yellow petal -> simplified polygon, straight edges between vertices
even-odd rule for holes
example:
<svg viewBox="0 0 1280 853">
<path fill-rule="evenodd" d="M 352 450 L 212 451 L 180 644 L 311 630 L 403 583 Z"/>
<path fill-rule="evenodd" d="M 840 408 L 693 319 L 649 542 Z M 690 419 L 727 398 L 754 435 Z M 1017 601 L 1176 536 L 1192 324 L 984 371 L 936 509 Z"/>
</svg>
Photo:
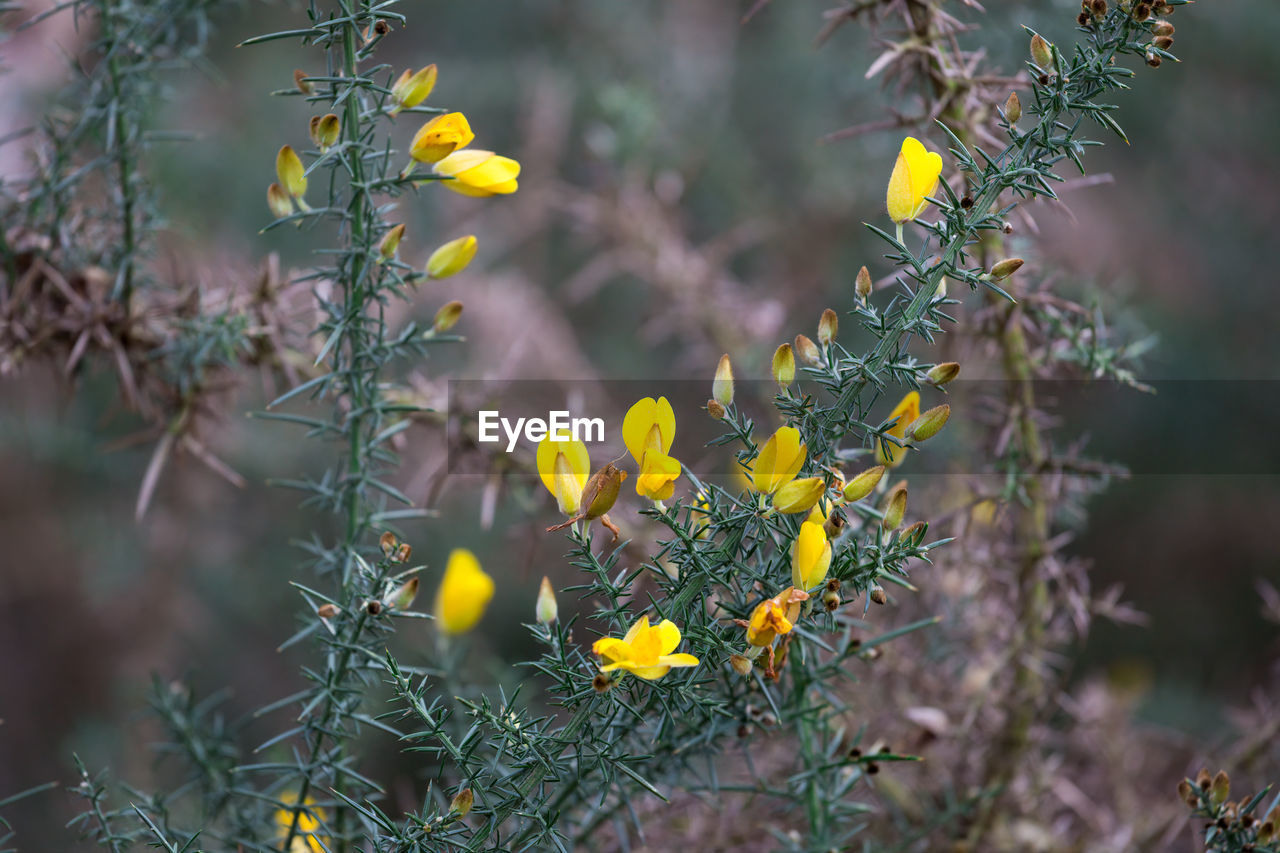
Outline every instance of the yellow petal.
<svg viewBox="0 0 1280 853">
<path fill-rule="evenodd" d="M 623 640 L 611 637 L 604 637 L 597 640 L 592 647 L 593 652 L 611 663 L 615 664 L 619 661 L 630 659 L 632 655 L 630 645 Z"/>
<path fill-rule="evenodd" d="M 785 426 L 778 429 L 765 444 L 752 467 L 752 480 L 755 491 L 771 494 L 775 492 L 783 485 L 796 477 L 805 460 L 806 446 L 801 442 L 799 431 L 793 427 Z"/>
<path fill-rule="evenodd" d="M 773 505 L 777 511 L 784 513 L 794 513 L 807 512 L 814 508 L 824 493 L 826 487 L 825 480 L 819 476 L 791 481 L 782 485 L 777 491 L 774 497 Z"/>
<path fill-rule="evenodd" d="M 681 463 L 676 459 L 654 450 L 646 452 L 640 474 L 637 478 L 636 489 L 638 495 L 658 501 L 670 499 L 674 492 L 674 483 L 682 471 Z"/>
<path fill-rule="evenodd" d="M 663 454 L 668 454 L 673 444 L 675 431 L 675 417 L 670 402 L 664 397 L 657 398 L 647 397 L 636 402 L 628 411 L 624 417 L 623 428 L 623 439 L 625 445 L 638 464 L 643 464 L 645 454 L 651 445 L 650 436 L 656 425 L 658 433 L 658 449 Z"/>
<path fill-rule="evenodd" d="M 410 147 L 410 155 L 419 162 L 436 163 L 445 159 L 458 149 L 464 148 L 474 139 L 474 135 L 465 116 L 461 113 L 455 112 L 436 116 L 426 123 L 417 131 Z"/>
<path fill-rule="evenodd" d="M 911 191 L 915 206 L 911 218 L 915 219 L 923 213 L 927 205 L 926 198 L 934 193 L 938 185 L 943 164 L 941 156 L 937 153 L 928 151 L 918 140 L 909 137 L 904 141 L 902 153 L 907 157 L 910 169 Z"/>
<path fill-rule="evenodd" d="M 578 512 L 581 493 L 590 475 L 590 461 L 587 449 L 583 442 L 571 440 L 554 440 L 548 434 L 538 445 L 536 464 L 541 479 L 548 491 L 557 498 L 562 513 L 572 516 Z"/>
<path fill-rule="evenodd" d="M 900 152 L 897 157 L 888 186 L 886 200 L 886 207 L 891 220 L 898 224 L 911 220 L 915 205 L 911 189 L 912 183 L 909 164 L 904 154 Z"/>
<path fill-rule="evenodd" d="M 437 248 L 428 259 L 426 266 L 426 273 L 431 279 L 442 279 L 456 274 L 467 267 L 477 252 L 478 242 L 474 235 L 468 235 L 448 242 Z"/>
<path fill-rule="evenodd" d="M 631 626 L 624 638 L 624 641 L 630 644 L 640 635 L 649 631 L 649 619 L 645 614 Z"/>
<path fill-rule="evenodd" d="M 672 622 L 664 619 L 655 629 L 659 639 L 659 655 L 670 655 L 681 642 L 681 633 L 678 627 Z"/>
<path fill-rule="evenodd" d="M 824 581 L 832 558 L 831 547 L 822 526 L 806 520 L 801 526 L 799 534 L 793 547 L 792 574 L 793 585 L 802 589 L 811 589 Z"/>
<path fill-rule="evenodd" d="M 624 665 L 624 668 L 638 677 L 648 680 L 655 680 L 664 676 L 670 671 L 671 665 L 650 665 L 646 666 L 638 665 Z"/>
<path fill-rule="evenodd" d="M 460 634 L 470 630 L 478 623 L 494 594 L 495 586 L 493 579 L 483 571 L 475 555 L 467 549 L 455 549 L 450 555 L 437 595 L 435 606 L 435 614 L 442 631 L 449 634 Z"/>
<path fill-rule="evenodd" d="M 890 414 L 887 420 L 896 422 L 883 432 L 898 439 L 904 438 L 906 428 L 920 416 L 920 398 L 918 392 L 913 391 L 906 394 Z M 904 460 L 907 448 L 877 439 L 876 459 L 879 463 L 889 467 L 896 467 Z"/>
<path fill-rule="evenodd" d="M 285 145 L 278 152 L 276 163 L 276 170 L 279 183 L 293 198 L 300 198 L 305 194 L 307 187 L 307 180 L 304 167 L 298 155 L 291 146 Z"/>
<path fill-rule="evenodd" d="M 476 150 L 465 150 L 452 153 L 435 163 L 433 169 L 436 173 L 455 179 L 444 183 L 452 190 L 466 195 L 485 196 L 515 192 L 518 186 L 516 179 L 521 171 L 520 164 L 515 160 L 497 155 L 490 151 Z"/>
<path fill-rule="evenodd" d="M 689 667 L 698 665 L 700 662 L 698 658 L 691 654 L 682 653 L 664 655 L 659 658 L 659 663 L 669 667 Z"/>
</svg>

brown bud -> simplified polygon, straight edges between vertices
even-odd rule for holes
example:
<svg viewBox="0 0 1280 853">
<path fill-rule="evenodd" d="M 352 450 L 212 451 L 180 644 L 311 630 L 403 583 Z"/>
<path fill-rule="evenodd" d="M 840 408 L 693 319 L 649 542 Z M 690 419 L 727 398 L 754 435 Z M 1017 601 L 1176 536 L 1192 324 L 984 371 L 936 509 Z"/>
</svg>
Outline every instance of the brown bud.
<svg viewBox="0 0 1280 853">
<path fill-rule="evenodd" d="M 828 612 L 833 612 L 840 607 L 842 603 L 840 593 L 829 590 L 822 594 L 821 599 L 824 609 Z"/>
<path fill-rule="evenodd" d="M 447 303 L 438 310 L 433 321 L 433 330 L 437 332 L 447 332 L 458 322 L 463 310 L 463 304 L 457 300 Z"/>
<path fill-rule="evenodd" d="M 1022 258 L 1007 258 L 994 264 L 989 274 L 991 280 L 1000 281 L 1007 278 L 1013 274 L 1025 264 Z"/>
<path fill-rule="evenodd" d="M 400 543 L 393 559 L 398 563 L 407 563 L 411 555 L 411 546 L 407 543 Z"/>
<path fill-rule="evenodd" d="M 323 618 L 327 619 L 335 617 L 341 610 L 335 605 L 331 603 L 325 603 L 316 610 L 317 615 Z"/>
<path fill-rule="evenodd" d="M 1016 124 L 1020 119 L 1022 115 L 1022 108 L 1019 97 L 1016 92 L 1011 92 L 1006 101 L 1004 107 L 1005 116 L 1010 125 Z"/>
<path fill-rule="evenodd" d="M 872 602 L 878 605 L 883 605 L 887 604 L 887 595 L 882 587 L 878 584 L 873 584 L 868 591 L 868 596 Z"/>
<path fill-rule="evenodd" d="M 614 680 L 604 673 L 597 673 L 593 679 L 592 684 L 593 689 L 599 693 L 606 693 L 614 684 Z"/>
<path fill-rule="evenodd" d="M 1220 805 L 1226 801 L 1230 792 L 1230 780 L 1225 770 L 1219 770 L 1217 774 L 1213 777 L 1209 792 L 1211 801 L 1216 805 Z"/>
<path fill-rule="evenodd" d="M 1170 37 L 1174 35 L 1175 31 L 1174 25 L 1167 21 L 1161 21 L 1154 26 L 1153 33 L 1156 36 L 1161 36 Z"/>
<path fill-rule="evenodd" d="M 1086 11 L 1081 11 L 1077 16 L 1076 21 L 1079 26 L 1084 27 L 1089 26 L 1093 19 L 1090 13 Z"/>
<path fill-rule="evenodd" d="M 1148 52 L 1145 57 L 1145 61 L 1148 66 L 1154 68 L 1158 68 L 1162 64 L 1163 58 L 1153 52 Z"/>
<path fill-rule="evenodd" d="M 809 365 L 815 366 L 821 363 L 821 352 L 813 340 L 802 334 L 797 335 L 793 343 L 793 350 L 798 359 Z"/>
<path fill-rule="evenodd" d="M 862 301 L 865 301 L 872 291 L 872 282 L 868 268 L 864 265 L 858 272 L 855 283 L 855 289 L 857 297 Z"/>
<path fill-rule="evenodd" d="M 714 418 L 719 419 L 723 419 L 726 414 L 725 408 L 716 399 L 708 399 L 706 406 L 708 413 Z"/>
<path fill-rule="evenodd" d="M 900 540 L 909 540 L 919 535 L 923 534 L 927 527 L 926 521 L 917 521 L 910 525 L 901 532 L 900 536 Z"/>
<path fill-rule="evenodd" d="M 1171 48 L 1173 44 L 1173 38 L 1168 36 L 1158 36 L 1153 39 L 1153 46 L 1162 50 L 1167 50 Z"/>
<path fill-rule="evenodd" d="M 1038 34 L 1032 36 L 1030 44 L 1030 52 L 1033 62 L 1042 69 L 1049 70 L 1053 68 L 1053 49 L 1049 42 Z"/>
<path fill-rule="evenodd" d="M 1095 17 L 1100 18 L 1104 17 L 1107 13 L 1108 7 L 1106 0 L 1093 0 L 1090 4 L 1090 10 Z"/>
<path fill-rule="evenodd" d="M 960 367 L 958 363 L 954 362 L 945 362 L 937 365 L 930 369 L 926 375 L 926 380 L 931 384 L 938 387 L 945 385 L 955 379 L 958 375 L 960 371 Z"/>
<path fill-rule="evenodd" d="M 818 340 L 823 346 L 828 345 L 833 341 L 837 334 L 838 330 L 838 316 L 834 310 L 827 308 L 822 313 L 818 327 Z"/>
<path fill-rule="evenodd" d="M 730 656 L 730 664 L 733 670 L 739 675 L 744 677 L 750 675 L 753 669 L 753 662 L 748 658 L 740 654 L 734 654 Z"/>
<path fill-rule="evenodd" d="M 398 544 L 397 538 L 391 531 L 386 531 L 381 536 L 379 541 L 380 547 L 386 557 L 391 557 L 395 550 Z"/>
<path fill-rule="evenodd" d="M 1152 11 L 1151 3 L 1141 2 L 1134 5 L 1132 12 L 1133 19 L 1139 22 L 1145 21 L 1151 17 Z"/>
<path fill-rule="evenodd" d="M 827 581 L 825 586 L 828 591 L 836 591 L 840 590 L 842 585 L 840 579 L 831 576 Z"/>
<path fill-rule="evenodd" d="M 314 93 L 314 85 L 306 80 L 307 73 L 300 69 L 296 69 L 293 73 L 293 77 L 296 88 L 304 95 L 310 95 Z"/>
<path fill-rule="evenodd" d="M 1203 791 L 1208 791 L 1211 785 L 1212 779 L 1207 769 L 1201 769 L 1197 775 L 1196 782 L 1199 788 Z"/>
<path fill-rule="evenodd" d="M 1179 798 L 1183 800 L 1188 806 L 1194 806 L 1198 803 L 1198 798 L 1195 793 L 1192 785 L 1188 780 L 1184 779 L 1179 782 L 1177 787 Z"/>
<path fill-rule="evenodd" d="M 450 811 L 456 814 L 460 817 L 465 817 L 472 809 L 474 798 L 472 790 L 468 787 L 461 790 L 452 800 L 450 806 Z"/>
<path fill-rule="evenodd" d="M 388 34 L 391 28 L 389 23 L 384 19 L 380 18 L 374 25 L 373 30 L 376 36 L 384 36 Z"/>
<path fill-rule="evenodd" d="M 381 601 L 374 599 L 366 602 L 365 607 L 366 613 L 371 616 L 377 616 L 382 612 L 383 606 Z"/>
</svg>

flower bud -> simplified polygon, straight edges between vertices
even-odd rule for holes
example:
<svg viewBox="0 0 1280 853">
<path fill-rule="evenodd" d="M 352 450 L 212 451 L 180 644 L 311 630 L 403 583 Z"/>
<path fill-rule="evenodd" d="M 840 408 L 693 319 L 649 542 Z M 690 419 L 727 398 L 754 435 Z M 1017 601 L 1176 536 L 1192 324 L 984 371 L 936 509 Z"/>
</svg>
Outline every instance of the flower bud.
<svg viewBox="0 0 1280 853">
<path fill-rule="evenodd" d="M 707 411 L 713 418 L 722 419 L 726 416 L 727 412 L 722 404 L 713 398 L 708 400 L 706 406 Z"/>
<path fill-rule="evenodd" d="M 456 324 L 461 315 L 463 308 L 462 303 L 456 300 L 448 303 L 440 308 L 436 314 L 433 323 L 433 330 L 438 333 L 447 332 Z"/>
<path fill-rule="evenodd" d="M 380 600 L 372 599 L 365 602 L 364 608 L 367 614 L 371 616 L 377 616 L 383 611 L 383 605 Z"/>
<path fill-rule="evenodd" d="M 379 546 L 386 557 L 391 557 L 395 550 L 398 544 L 398 540 L 394 533 L 390 531 L 386 531 L 380 535 Z"/>
<path fill-rule="evenodd" d="M 413 577 L 384 597 L 383 604 L 391 610 L 405 611 L 411 606 L 418 592 L 420 582 L 418 577 Z"/>
<path fill-rule="evenodd" d="M 433 89 L 437 78 L 437 65 L 431 64 L 414 73 L 411 69 L 406 69 L 392 87 L 391 97 L 394 105 L 390 113 L 393 117 L 403 109 L 415 107 L 427 98 Z"/>
<path fill-rule="evenodd" d="M 278 152 L 276 163 L 277 176 L 280 186 L 294 198 L 299 200 L 305 194 L 307 187 L 307 181 L 303 164 L 294 149 L 288 145 L 284 145 Z"/>
<path fill-rule="evenodd" d="M 856 295 L 860 301 L 865 302 L 872 291 L 872 282 L 868 268 L 864 264 L 857 274 L 855 285 Z"/>
<path fill-rule="evenodd" d="M 300 69 L 296 69 L 293 73 L 294 84 L 298 91 L 304 95 L 310 95 L 314 93 L 314 85 L 306 80 L 308 74 Z"/>
<path fill-rule="evenodd" d="M 1167 21 L 1161 21 L 1153 27 L 1153 34 L 1156 36 L 1171 37 L 1174 35 L 1175 29 L 1174 25 Z"/>
<path fill-rule="evenodd" d="M 477 252 L 478 242 L 474 235 L 468 235 L 448 242 L 437 248 L 428 259 L 426 266 L 426 276 L 435 279 L 442 279 L 459 273 L 467 267 Z"/>
<path fill-rule="evenodd" d="M 337 114 L 329 113 L 315 120 L 315 125 L 312 132 L 312 139 L 322 153 L 328 151 L 339 139 L 341 128 L 341 122 Z"/>
<path fill-rule="evenodd" d="M 793 349 L 796 356 L 803 362 L 808 365 L 815 366 L 821 363 L 821 352 L 813 340 L 802 334 L 797 335 L 793 343 Z"/>
<path fill-rule="evenodd" d="M 745 656 L 740 654 L 734 654 L 730 656 L 729 662 L 732 668 L 738 675 L 745 677 L 751 674 L 753 667 L 753 662 Z"/>
<path fill-rule="evenodd" d="M 592 686 L 595 691 L 602 694 L 606 692 L 614 686 L 614 681 L 609 674 L 603 673 L 597 673 L 592 680 Z"/>
<path fill-rule="evenodd" d="M 772 376 L 781 388 L 786 388 L 795 381 L 796 365 L 792 345 L 783 343 L 776 350 L 772 360 Z"/>
<path fill-rule="evenodd" d="M 1031 57 L 1034 63 L 1043 70 L 1052 70 L 1054 66 L 1053 53 L 1053 46 L 1038 34 L 1032 36 L 1030 44 L 1030 51 Z"/>
<path fill-rule="evenodd" d="M 1138 2 L 1132 8 L 1132 16 L 1135 21 L 1142 22 L 1150 18 L 1152 11 L 1152 4 L 1145 2 Z"/>
<path fill-rule="evenodd" d="M 862 472 L 849 481 L 844 487 L 843 494 L 844 500 L 851 503 L 861 500 L 869 495 L 879 483 L 886 469 L 884 465 L 877 465 Z"/>
<path fill-rule="evenodd" d="M 1016 124 L 1020 119 L 1022 115 L 1022 108 L 1019 97 L 1016 92 L 1011 92 L 1008 97 L 1005 103 L 1004 108 L 1006 119 L 1010 125 Z"/>
<path fill-rule="evenodd" d="M 1090 4 L 1090 10 L 1093 15 L 1098 18 L 1102 18 L 1107 14 L 1108 6 L 1105 0 L 1091 0 Z"/>
<path fill-rule="evenodd" d="M 825 346 L 830 344 L 835 339 L 838 329 L 838 317 L 834 310 L 827 308 L 823 312 L 820 318 L 818 329 L 818 341 Z"/>
<path fill-rule="evenodd" d="M 905 541 L 922 534 L 927 528 L 926 522 L 922 521 L 918 521 L 905 528 L 899 535 L 900 540 Z"/>
<path fill-rule="evenodd" d="M 1154 47 L 1164 50 L 1168 50 L 1172 47 L 1173 43 L 1172 37 L 1166 36 L 1156 36 L 1152 43 Z"/>
<path fill-rule="evenodd" d="M 712 393 L 713 399 L 726 409 L 732 405 L 734 397 L 734 378 L 731 364 L 728 354 L 723 354 L 720 359 L 714 376 Z"/>
<path fill-rule="evenodd" d="M 556 621 L 558 617 L 558 606 L 554 590 L 548 577 L 544 576 L 541 583 L 535 606 L 536 619 L 538 623 L 546 625 Z"/>
<path fill-rule="evenodd" d="M 943 404 L 927 411 L 918 418 L 907 428 L 906 435 L 909 440 L 920 442 L 926 441 L 936 435 L 945 425 L 950 415 L 951 409 L 948 404 Z"/>
<path fill-rule="evenodd" d="M 821 599 L 824 609 L 828 612 L 834 612 L 842 603 L 840 593 L 829 589 L 822 594 Z"/>
<path fill-rule="evenodd" d="M 899 527 L 903 520 L 907 504 L 907 487 L 905 483 L 900 483 L 890 491 L 884 504 L 884 515 L 882 521 L 882 528 L 887 532 L 891 532 Z"/>
<path fill-rule="evenodd" d="M 472 790 L 468 787 L 461 790 L 452 800 L 450 806 L 450 812 L 455 814 L 459 817 L 465 817 L 472 809 L 474 798 Z"/>
<path fill-rule="evenodd" d="M 378 247 L 380 261 L 385 262 L 390 261 L 395 255 L 405 231 L 405 224 L 401 223 L 394 226 L 388 230 L 381 240 Z"/>
<path fill-rule="evenodd" d="M 337 606 L 331 603 L 325 603 L 316 609 L 316 614 L 320 617 L 326 619 L 332 618 L 342 611 Z"/>
<path fill-rule="evenodd" d="M 868 590 L 868 596 L 871 601 L 878 605 L 883 605 L 887 604 L 887 595 L 881 585 L 873 583 Z"/>
<path fill-rule="evenodd" d="M 1198 798 L 1190 782 L 1184 778 L 1178 784 L 1177 790 L 1179 798 L 1183 800 L 1188 806 L 1195 807 L 1198 803 Z"/>
<path fill-rule="evenodd" d="M 438 163 L 457 150 L 466 147 L 474 139 L 474 135 L 465 116 L 458 112 L 436 115 L 418 130 L 410 144 L 410 155 L 415 161 L 433 164 Z"/>
<path fill-rule="evenodd" d="M 939 387 L 947 384 L 956 378 L 960 371 L 960 366 L 955 362 L 947 362 L 936 365 L 927 372 L 926 379 L 930 384 Z"/>
<path fill-rule="evenodd" d="M 773 499 L 773 506 L 777 511 L 787 514 L 807 512 L 813 509 L 825 492 L 825 480 L 819 476 L 789 481 L 777 490 Z M 824 518 L 819 524 L 826 523 Z"/>
<path fill-rule="evenodd" d="M 278 220 L 294 214 L 294 207 L 287 193 L 278 183 L 273 183 L 268 187 L 267 200 L 270 211 Z"/>
<path fill-rule="evenodd" d="M 1220 805 L 1226 801 L 1230 792 L 1230 780 L 1225 770 L 1219 770 L 1219 772 L 1213 777 L 1209 791 L 1210 801 L 1215 805 Z"/>
<path fill-rule="evenodd" d="M 989 275 L 991 280 L 1000 281 L 1015 273 L 1024 263 L 1023 259 L 1019 258 L 1008 258 L 996 263 L 991 269 Z"/>
<path fill-rule="evenodd" d="M 403 563 L 408 562 L 411 554 L 411 546 L 407 543 L 400 543 L 396 550 L 393 560 L 398 563 Z"/>
</svg>

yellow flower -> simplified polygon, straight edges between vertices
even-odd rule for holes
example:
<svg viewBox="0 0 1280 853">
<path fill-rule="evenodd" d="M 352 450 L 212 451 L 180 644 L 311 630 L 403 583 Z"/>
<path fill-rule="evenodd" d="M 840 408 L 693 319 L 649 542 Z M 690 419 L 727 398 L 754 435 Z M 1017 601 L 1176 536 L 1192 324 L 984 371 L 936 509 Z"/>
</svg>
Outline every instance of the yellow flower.
<svg viewBox="0 0 1280 853">
<path fill-rule="evenodd" d="M 435 164 L 433 168 L 436 173 L 454 179 L 442 182 L 449 190 L 465 195 L 479 197 L 514 193 L 518 187 L 517 178 L 521 169 L 520 164 L 513 159 L 497 155 L 490 151 L 477 150 L 456 151 Z"/>
<path fill-rule="evenodd" d="M 912 137 L 906 137 L 903 142 L 888 185 L 887 196 L 887 210 L 894 223 L 904 223 L 918 218 L 924 211 L 927 197 L 933 194 L 938 184 L 943 162 L 939 154 L 927 151 L 921 142 Z"/>
<path fill-rule="evenodd" d="M 630 408 L 624 418 L 623 427 L 624 444 L 640 466 L 640 473 L 636 485 L 637 494 L 658 501 L 669 499 L 674 491 L 674 482 L 681 473 L 680 462 L 668 455 L 674 440 L 675 422 L 673 408 L 665 397 L 653 398 L 647 397 L 640 400 Z"/>
<path fill-rule="evenodd" d="M 782 513 L 796 513 L 807 512 L 815 506 L 824 494 L 826 487 L 825 479 L 821 477 L 811 477 L 802 479 L 796 479 L 786 483 L 779 488 L 773 498 L 773 505 L 776 510 Z"/>
<path fill-rule="evenodd" d="M 441 630 L 448 634 L 460 634 L 471 630 L 481 618 L 495 591 L 494 580 L 483 571 L 478 560 L 473 553 L 465 549 L 456 549 L 451 552 L 435 602 L 435 616 Z"/>
<path fill-rule="evenodd" d="M 437 248 L 428 259 L 426 266 L 426 275 L 433 279 L 441 279 L 457 274 L 467 267 L 477 252 L 478 242 L 474 235 L 468 235 L 448 242 Z"/>
<path fill-rule="evenodd" d="M 582 492 L 591 473 L 589 455 L 584 442 L 573 440 L 557 440 L 548 435 L 541 440 L 537 450 L 536 467 L 545 486 L 557 500 L 561 513 L 572 517 L 578 514 Z"/>
<path fill-rule="evenodd" d="M 918 392 L 913 391 L 905 395 L 890 414 L 887 421 L 897 421 L 883 433 L 886 435 L 901 439 L 905 436 L 906 428 L 920 416 L 920 398 Z M 890 468 L 896 467 L 901 464 L 907 451 L 906 447 L 877 439 L 876 461 Z"/>
<path fill-rule="evenodd" d="M 800 439 L 800 432 L 793 427 L 785 426 L 778 429 L 767 441 L 752 465 L 752 481 L 754 489 L 759 493 L 772 494 L 796 477 L 805 460 L 807 447 Z"/>
<path fill-rule="evenodd" d="M 776 637 L 790 632 L 800 613 L 801 603 L 810 597 L 803 591 L 790 587 L 774 597 L 763 602 L 754 609 L 749 620 L 745 622 L 738 621 L 747 629 L 747 640 L 750 645 L 762 647 L 771 645 Z"/>
<path fill-rule="evenodd" d="M 431 64 L 414 73 L 411 69 L 406 69 L 392 87 L 391 98 L 394 104 L 390 113 L 393 117 L 403 109 L 415 107 L 427 98 L 433 89 L 437 78 L 437 65 Z"/>
<path fill-rule="evenodd" d="M 682 471 L 681 463 L 676 459 L 654 449 L 645 453 L 636 486 L 637 494 L 655 501 L 664 501 L 672 497 L 675 483 Z"/>
<path fill-rule="evenodd" d="M 825 581 L 832 559 L 832 549 L 822 525 L 811 521 L 805 521 L 801 526 L 799 534 L 792 548 L 792 579 L 795 587 L 803 589 L 811 589 Z"/>
<path fill-rule="evenodd" d="M 596 640 L 592 649 L 605 663 L 601 667 L 601 672 L 610 672 L 620 668 L 642 678 L 651 680 L 663 677 L 674 667 L 695 667 L 700 661 L 691 654 L 682 653 L 672 654 L 681 641 L 681 633 L 677 626 L 668 620 L 664 620 L 651 628 L 647 614 L 634 623 L 622 639 L 607 637 Z"/>
<path fill-rule="evenodd" d="M 418 130 L 411 143 L 410 154 L 416 161 L 427 163 L 437 163 L 459 149 L 464 148 L 474 139 L 474 135 L 465 116 L 457 111 L 435 116 Z"/>
<path fill-rule="evenodd" d="M 301 200 L 307 190 L 307 180 L 304 167 L 298 155 L 290 145 L 284 145 L 277 154 L 276 168 L 279 185 L 296 200 Z"/>
<path fill-rule="evenodd" d="M 316 834 L 327 817 L 325 810 L 314 806 L 314 800 L 308 796 L 302 803 L 302 809 L 297 816 L 297 828 L 288 853 L 323 853 L 329 840 L 326 836 L 320 836 Z M 278 809 L 274 814 L 273 819 L 283 838 L 287 837 L 294 822 L 294 808 L 298 803 L 296 794 L 288 794 L 281 799 L 288 807 Z"/>
</svg>

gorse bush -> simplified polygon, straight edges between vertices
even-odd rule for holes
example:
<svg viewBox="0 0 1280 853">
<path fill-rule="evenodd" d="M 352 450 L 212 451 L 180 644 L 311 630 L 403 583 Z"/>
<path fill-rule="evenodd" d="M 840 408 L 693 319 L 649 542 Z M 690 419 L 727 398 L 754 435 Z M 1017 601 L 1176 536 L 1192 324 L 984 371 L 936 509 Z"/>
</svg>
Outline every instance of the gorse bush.
<svg viewBox="0 0 1280 853">
<path fill-rule="evenodd" d="M 939 52 L 923 68 L 928 116 L 883 171 L 885 208 L 856 211 L 885 249 L 849 286 L 848 301 L 774 352 L 769 422 L 747 416 L 732 352 L 708 369 L 705 407 L 679 409 L 661 392 L 634 402 L 616 434 L 626 453 L 610 462 L 568 436 L 547 436 L 536 449 L 535 472 L 564 521 L 552 526 L 578 579 L 558 590 L 547 577 L 525 609 L 534 657 L 511 671 L 479 656 L 473 640 L 507 578 L 395 486 L 396 442 L 424 411 L 403 385 L 406 365 L 422 363 L 439 347 L 461 346 L 462 301 L 440 299 L 429 326 L 394 309 L 423 283 L 458 276 L 485 247 L 459 226 L 428 237 L 406 229 L 402 208 L 450 191 L 493 205 L 519 190 L 520 163 L 486 148 L 486 130 L 435 104 L 434 85 L 451 70 L 422 55 L 406 70 L 380 61 L 381 43 L 423 11 L 391 2 L 310 2 L 295 28 L 248 38 L 242 50 L 269 50 L 284 41 L 307 50 L 304 67 L 275 91 L 298 131 L 264 159 L 268 239 L 297 227 L 315 247 L 316 266 L 287 284 L 269 270 L 255 293 L 215 312 L 208 301 L 171 300 L 145 260 L 159 212 L 139 167 L 156 137 L 147 124 L 167 62 L 197 63 L 207 39 L 206 3 L 72 3 L 99 31 L 86 97 L 75 119 L 44 128 L 47 157 L 35 179 L 5 197 L 6 320 L 1 363 L 10 369 L 40 353 L 79 362 L 90 345 L 112 359 L 135 407 L 162 431 L 137 507 L 144 511 L 171 448 L 182 445 L 221 470 L 194 430 L 221 378 L 244 365 L 265 366 L 290 384 L 257 418 L 256 429 L 301 430 L 331 458 L 324 473 L 278 479 L 326 517 L 305 545 L 311 572 L 297 581 L 299 627 L 281 645 L 308 649 L 304 687 L 256 711 L 279 730 L 247 750 L 241 730 L 183 684 L 156 680 L 152 707 L 169 732 L 161 752 L 182 764 L 181 780 L 161 791 L 120 788 L 83 766 L 76 829 L 107 850 L 333 851 L 542 850 L 619 846 L 661 832 L 672 811 L 693 801 L 752 804 L 758 818 L 733 843 L 748 849 L 836 850 L 867 843 L 870 780 L 890 764 L 917 760 L 867 725 L 856 678 L 854 666 L 935 626 L 933 615 L 883 629 L 869 613 L 916 590 L 911 571 L 945 554 L 952 538 L 930 530 L 938 505 L 911 482 L 912 462 L 960 411 L 944 401 L 962 365 L 927 355 L 970 290 L 999 318 L 994 335 L 1020 408 L 994 465 L 1004 491 L 973 500 L 974 516 L 1010 505 L 1020 636 L 1005 711 L 980 783 L 916 825 L 875 832 L 884 849 L 921 849 L 935 827 L 966 849 L 1016 849 L 997 824 L 1044 703 L 1054 499 L 1041 481 L 1054 461 L 1038 435 L 1031 352 L 1014 283 L 1028 271 L 1004 241 L 1020 201 L 1048 197 L 1104 133 L 1125 139 L 1108 98 L 1145 66 L 1173 59 L 1171 13 L 1188 0 L 1083 5 L 1076 33 L 1000 33 L 1029 44 L 1021 95 L 989 82 L 951 98 Z M 1057 357 L 1096 376 L 1132 382 L 1131 349 L 1105 347 L 1079 312 L 1032 317 Z M 1183 799 L 1209 821 L 1211 849 L 1266 850 L 1276 832 L 1253 818 L 1265 795 L 1228 805 L 1220 784 L 1186 784 Z M 379 737 L 409 752 L 423 784 L 415 808 L 399 808 L 363 758 Z M 712 418 L 730 477 L 704 475 L 681 462 L 697 449 L 680 441 L 682 422 Z M 395 631 L 406 620 L 428 620 L 436 643 L 427 666 L 410 665 Z M 282 330 L 270 318 L 284 291 L 311 299 L 315 328 Z M 941 3 L 908 2 L 921 44 L 936 52 Z M 445 566 L 415 564 L 414 545 L 448 542 Z M 609 512 L 640 505 L 643 525 L 624 532 Z M 396 150 L 396 130 L 417 126 L 407 150 Z M 868 267 L 884 266 L 878 290 Z M 52 339 L 30 332 L 52 322 Z"/>
</svg>

